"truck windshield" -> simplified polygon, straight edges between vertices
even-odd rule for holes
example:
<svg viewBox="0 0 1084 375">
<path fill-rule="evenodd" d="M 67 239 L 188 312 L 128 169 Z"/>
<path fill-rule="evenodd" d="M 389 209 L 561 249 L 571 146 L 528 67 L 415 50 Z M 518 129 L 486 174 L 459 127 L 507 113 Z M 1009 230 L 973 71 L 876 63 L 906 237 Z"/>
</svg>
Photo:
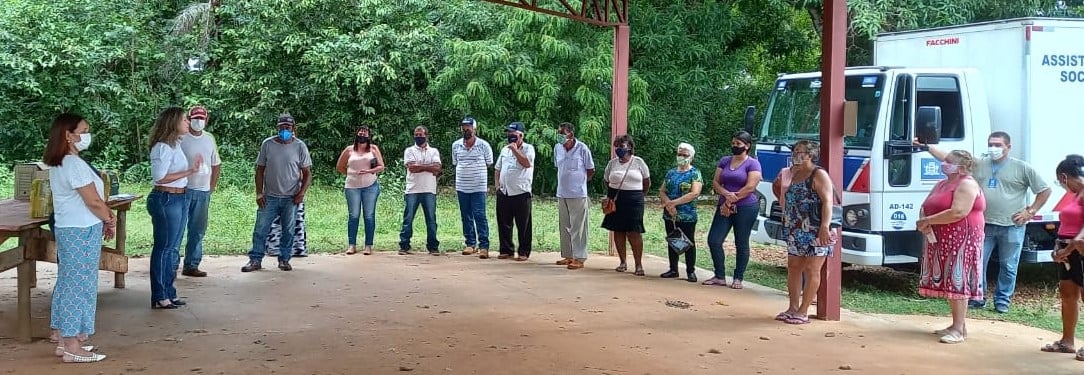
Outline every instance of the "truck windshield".
<svg viewBox="0 0 1084 375">
<path fill-rule="evenodd" d="M 820 124 L 820 100 L 821 80 L 817 78 L 778 80 L 769 103 L 760 139 L 761 143 L 783 143 L 790 144 L 801 139 L 819 140 Z M 878 114 L 883 92 L 884 75 L 880 74 L 846 76 L 845 81 L 845 93 L 846 101 L 857 101 L 857 135 L 845 137 L 845 147 L 856 148 L 870 148 L 875 134 Z"/>
</svg>

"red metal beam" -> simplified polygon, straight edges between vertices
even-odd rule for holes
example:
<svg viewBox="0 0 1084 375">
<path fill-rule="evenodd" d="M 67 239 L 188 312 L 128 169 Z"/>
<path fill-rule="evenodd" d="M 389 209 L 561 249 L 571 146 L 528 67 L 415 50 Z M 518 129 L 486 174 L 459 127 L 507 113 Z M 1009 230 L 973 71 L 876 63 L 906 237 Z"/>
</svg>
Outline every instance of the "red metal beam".
<svg viewBox="0 0 1084 375">
<path fill-rule="evenodd" d="M 820 138 L 821 164 L 829 174 L 835 186 L 842 186 L 842 168 L 844 152 L 844 139 L 843 124 L 845 97 L 844 92 L 844 79 L 848 14 L 847 13 L 847 0 L 823 0 L 824 17 L 822 43 L 822 77 Z M 837 241 L 832 256 L 828 258 L 821 272 L 821 282 L 818 292 L 817 316 L 822 319 L 832 321 L 840 321 L 841 299 L 841 241 Z"/>
<path fill-rule="evenodd" d="M 627 24 L 628 0 L 581 0 L 580 9 L 576 10 L 567 0 L 546 0 L 552 7 L 543 7 L 539 5 L 540 0 L 481 0 L 483 1 L 537 12 L 569 19 L 603 27 L 615 27 L 622 24 Z"/>
</svg>

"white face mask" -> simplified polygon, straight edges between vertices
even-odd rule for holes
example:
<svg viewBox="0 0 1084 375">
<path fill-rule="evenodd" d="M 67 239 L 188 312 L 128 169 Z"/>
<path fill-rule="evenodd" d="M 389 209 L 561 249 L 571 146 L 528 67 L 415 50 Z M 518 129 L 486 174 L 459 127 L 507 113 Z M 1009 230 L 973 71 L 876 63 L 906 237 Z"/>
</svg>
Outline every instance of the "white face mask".
<svg viewBox="0 0 1084 375">
<path fill-rule="evenodd" d="M 206 120 L 204 119 L 193 119 L 191 120 L 190 121 L 190 129 L 193 131 L 202 132 L 206 124 Z"/>
<path fill-rule="evenodd" d="M 989 147 L 988 149 L 988 153 L 989 157 L 996 160 L 1001 158 L 1003 155 L 1004 150 L 1002 148 L 998 147 Z"/>
<path fill-rule="evenodd" d="M 80 140 L 74 144 L 74 145 L 78 151 L 83 151 L 87 149 L 91 144 L 92 139 L 91 134 L 87 133 L 82 133 L 84 134 L 79 134 Z"/>
</svg>

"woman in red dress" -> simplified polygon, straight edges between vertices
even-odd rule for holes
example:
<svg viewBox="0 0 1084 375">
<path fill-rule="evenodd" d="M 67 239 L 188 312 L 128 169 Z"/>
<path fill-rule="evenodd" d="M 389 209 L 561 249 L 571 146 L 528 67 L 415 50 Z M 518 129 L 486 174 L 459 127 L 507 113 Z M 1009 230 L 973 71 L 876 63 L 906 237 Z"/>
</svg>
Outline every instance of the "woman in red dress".
<svg viewBox="0 0 1084 375">
<path fill-rule="evenodd" d="M 971 176 L 975 161 L 968 151 L 956 150 L 950 153 L 941 164 L 941 171 L 947 177 L 936 185 L 923 204 L 916 226 L 926 237 L 926 246 L 923 253 L 919 286 L 919 295 L 947 299 L 952 312 L 952 326 L 933 332 L 941 337 L 940 342 L 948 344 L 964 343 L 967 333 L 965 320 L 968 300 L 982 298 L 980 263 L 984 233 L 984 218 L 985 200 L 980 187 Z"/>
</svg>

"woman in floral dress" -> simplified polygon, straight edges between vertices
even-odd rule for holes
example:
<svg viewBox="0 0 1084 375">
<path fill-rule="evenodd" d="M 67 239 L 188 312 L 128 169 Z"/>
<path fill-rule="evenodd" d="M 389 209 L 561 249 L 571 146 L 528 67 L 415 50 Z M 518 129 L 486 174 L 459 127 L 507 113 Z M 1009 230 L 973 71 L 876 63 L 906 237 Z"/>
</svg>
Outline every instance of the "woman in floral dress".
<svg viewBox="0 0 1084 375">
<path fill-rule="evenodd" d="M 967 333 L 965 320 L 968 300 L 982 299 L 980 263 L 984 233 L 984 219 L 985 199 L 978 184 L 971 176 L 975 161 L 969 152 L 956 149 L 950 153 L 941 164 L 941 171 L 947 177 L 934 187 L 923 204 L 915 227 L 926 236 L 926 245 L 921 263 L 919 295 L 947 299 L 952 312 L 952 326 L 933 332 L 940 336 L 940 342 L 948 344 L 964 343 Z"/>
</svg>

